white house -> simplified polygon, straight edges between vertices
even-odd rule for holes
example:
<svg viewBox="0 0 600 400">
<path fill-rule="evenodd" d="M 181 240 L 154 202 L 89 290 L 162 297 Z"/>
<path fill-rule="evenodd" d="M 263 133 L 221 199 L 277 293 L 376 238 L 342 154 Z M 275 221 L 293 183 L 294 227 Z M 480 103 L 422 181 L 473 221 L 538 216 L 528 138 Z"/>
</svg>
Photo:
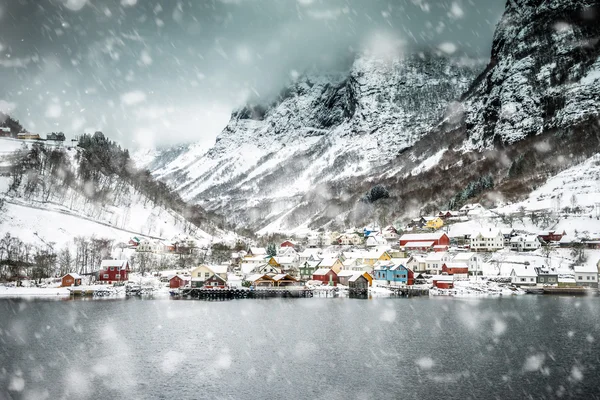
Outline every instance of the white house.
<svg viewBox="0 0 600 400">
<path fill-rule="evenodd" d="M 425 268 L 427 273 L 434 275 L 437 275 L 441 274 L 443 264 L 451 260 L 451 255 L 446 252 L 440 252 L 436 253 L 430 253 L 426 256 L 425 260 L 426 266 Z"/>
<path fill-rule="evenodd" d="M 535 286 L 537 283 L 537 273 L 532 265 L 513 264 L 511 273 L 510 274 L 511 279 L 511 283 L 517 286 Z"/>
<path fill-rule="evenodd" d="M 367 247 L 386 246 L 388 242 L 387 241 L 382 234 L 373 234 L 369 235 L 366 241 L 366 245 Z"/>
<path fill-rule="evenodd" d="M 467 264 L 470 275 L 482 275 L 482 263 L 480 257 L 476 253 L 472 252 L 461 252 L 454 255 L 451 262 L 463 263 Z"/>
<path fill-rule="evenodd" d="M 594 265 L 584 265 L 582 266 L 575 266 L 574 268 L 576 284 L 579 286 L 584 286 L 598 288 L 598 267 Z"/>
<path fill-rule="evenodd" d="M 542 246 L 537 235 L 519 235 L 511 238 L 510 242 L 511 250 L 520 252 L 525 251 L 533 251 L 538 249 Z"/>
<path fill-rule="evenodd" d="M 504 236 L 500 230 L 488 231 L 480 232 L 475 235 L 471 235 L 471 248 L 473 251 L 482 252 L 480 251 L 491 252 L 496 251 L 504 248 Z"/>
</svg>

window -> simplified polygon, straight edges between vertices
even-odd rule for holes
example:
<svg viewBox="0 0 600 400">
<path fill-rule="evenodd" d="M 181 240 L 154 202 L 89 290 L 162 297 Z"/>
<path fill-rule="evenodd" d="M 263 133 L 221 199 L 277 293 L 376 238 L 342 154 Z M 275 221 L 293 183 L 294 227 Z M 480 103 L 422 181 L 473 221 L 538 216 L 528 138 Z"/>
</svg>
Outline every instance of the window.
<svg viewBox="0 0 600 400">
<path fill-rule="evenodd" d="M 104 279 L 108 279 L 109 277 L 109 275 L 108 274 L 104 274 L 103 277 Z"/>
<path fill-rule="evenodd" d="M 550 277 L 548 279 L 549 284 L 550 283 L 554 283 L 556 282 L 556 278 Z"/>
<path fill-rule="evenodd" d="M 522 282 L 526 282 L 526 278 L 520 278 L 521 283 Z"/>
<path fill-rule="evenodd" d="M 589 280 L 592 278 L 589 276 L 586 277 L 588 281 Z"/>
<path fill-rule="evenodd" d="M 116 279 L 120 279 L 121 278 L 121 274 L 116 274 L 115 277 Z"/>
<path fill-rule="evenodd" d="M 578 276 L 578 280 L 583 280 L 582 276 Z"/>
<path fill-rule="evenodd" d="M 210 274 L 209 272 L 205 272 L 205 278 L 209 278 Z"/>
<path fill-rule="evenodd" d="M 110 271 L 114 271 L 114 267 L 110 267 L 109 269 Z"/>
</svg>

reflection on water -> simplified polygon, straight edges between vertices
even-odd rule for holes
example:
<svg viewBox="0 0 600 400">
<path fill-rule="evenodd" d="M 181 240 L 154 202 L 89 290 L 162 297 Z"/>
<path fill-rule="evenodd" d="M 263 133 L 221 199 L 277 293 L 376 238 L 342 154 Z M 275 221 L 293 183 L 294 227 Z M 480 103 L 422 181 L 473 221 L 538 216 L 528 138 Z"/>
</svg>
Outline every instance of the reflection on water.
<svg viewBox="0 0 600 400">
<path fill-rule="evenodd" d="M 0 398 L 142 398 L 184 399 L 213 398 L 308 399 L 483 398 L 597 398 L 600 388 L 598 376 L 600 363 L 600 306 L 597 298 L 522 296 L 513 298 L 477 299 L 430 298 L 357 300 L 328 298 L 215 301 L 170 301 L 166 299 L 90 299 L 0 300 Z"/>
</svg>

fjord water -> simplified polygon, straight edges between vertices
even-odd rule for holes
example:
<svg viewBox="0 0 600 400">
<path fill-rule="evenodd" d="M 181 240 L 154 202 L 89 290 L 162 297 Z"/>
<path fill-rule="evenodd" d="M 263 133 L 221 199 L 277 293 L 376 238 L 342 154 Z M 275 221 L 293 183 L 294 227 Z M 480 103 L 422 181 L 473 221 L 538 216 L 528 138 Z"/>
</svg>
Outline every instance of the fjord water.
<svg viewBox="0 0 600 400">
<path fill-rule="evenodd" d="M 211 302 L 184 300 L 0 300 L 0 398 L 54 399 L 58 398 L 199 399 L 388 399 L 581 398 L 592 399 L 600 397 L 600 302 L 598 298 L 522 296 L 506 298 L 480 299 L 431 298 L 359 300 L 323 298 Z"/>
</svg>

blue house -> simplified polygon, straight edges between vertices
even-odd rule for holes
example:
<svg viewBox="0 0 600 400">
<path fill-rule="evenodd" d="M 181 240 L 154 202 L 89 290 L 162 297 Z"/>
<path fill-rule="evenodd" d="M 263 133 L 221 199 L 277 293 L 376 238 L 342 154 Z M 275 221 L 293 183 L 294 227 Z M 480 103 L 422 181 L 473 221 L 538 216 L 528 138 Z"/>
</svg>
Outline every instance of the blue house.
<svg viewBox="0 0 600 400">
<path fill-rule="evenodd" d="M 375 280 L 384 282 L 391 285 L 406 284 L 413 285 L 414 276 L 413 271 L 409 269 L 402 265 L 396 265 L 392 263 L 388 263 L 377 266 L 374 270 Z"/>
</svg>

